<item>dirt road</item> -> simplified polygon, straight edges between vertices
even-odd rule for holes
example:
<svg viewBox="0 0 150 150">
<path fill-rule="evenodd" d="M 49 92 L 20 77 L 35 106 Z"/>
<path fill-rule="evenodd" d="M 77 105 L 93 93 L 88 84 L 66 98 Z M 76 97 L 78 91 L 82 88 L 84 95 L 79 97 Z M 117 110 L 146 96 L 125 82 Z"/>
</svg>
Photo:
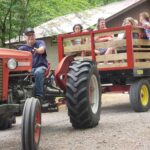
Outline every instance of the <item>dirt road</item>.
<svg viewBox="0 0 150 150">
<path fill-rule="evenodd" d="M 43 124 L 40 146 L 39 150 L 150 150 L 150 111 L 146 113 L 136 113 L 132 111 L 130 107 L 128 95 L 127 94 L 121 95 L 123 94 L 112 94 L 108 95 L 103 95 L 102 106 L 101 118 L 100 123 L 96 128 L 85 130 L 75 130 L 72 128 L 67 115 L 67 111 L 63 108 L 60 112 L 56 113 L 50 113 L 43 114 L 42 118 Z M 0 131 L 0 150 L 21 150 L 21 124 L 20 126 L 21 121 L 21 117 L 17 117 L 17 124 L 10 130 Z"/>
</svg>

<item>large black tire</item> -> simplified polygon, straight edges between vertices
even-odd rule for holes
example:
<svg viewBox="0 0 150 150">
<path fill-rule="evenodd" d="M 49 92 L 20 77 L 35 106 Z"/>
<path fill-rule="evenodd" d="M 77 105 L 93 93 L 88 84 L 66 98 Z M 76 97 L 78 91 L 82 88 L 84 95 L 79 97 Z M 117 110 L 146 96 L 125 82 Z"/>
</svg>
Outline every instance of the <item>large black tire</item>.
<svg viewBox="0 0 150 150">
<path fill-rule="evenodd" d="M 141 80 L 137 81 L 131 85 L 130 90 L 130 100 L 131 106 L 135 112 L 145 112 L 149 110 L 150 106 L 150 86 L 148 80 Z"/>
<path fill-rule="evenodd" d="M 29 98 L 26 100 L 23 112 L 22 125 L 22 149 L 25 150 L 37 150 L 38 148 L 39 143 L 40 139 L 41 127 L 41 108 L 39 100 L 32 97 L 33 98 Z"/>
<path fill-rule="evenodd" d="M 10 115 L 8 116 L 4 116 L 0 117 L 0 130 L 4 130 L 8 129 L 12 127 L 12 124 L 16 122 L 16 118 L 15 115 Z"/>
<path fill-rule="evenodd" d="M 96 66 L 93 62 L 89 61 L 74 61 L 69 68 L 69 71 L 67 75 L 67 82 L 66 95 L 68 110 L 68 114 L 70 118 L 70 122 L 71 122 L 73 127 L 77 129 L 83 129 L 95 127 L 99 122 L 100 118 L 101 106 L 101 97 L 100 78 Z M 94 88 L 93 83 L 93 81 L 95 86 Z"/>
</svg>

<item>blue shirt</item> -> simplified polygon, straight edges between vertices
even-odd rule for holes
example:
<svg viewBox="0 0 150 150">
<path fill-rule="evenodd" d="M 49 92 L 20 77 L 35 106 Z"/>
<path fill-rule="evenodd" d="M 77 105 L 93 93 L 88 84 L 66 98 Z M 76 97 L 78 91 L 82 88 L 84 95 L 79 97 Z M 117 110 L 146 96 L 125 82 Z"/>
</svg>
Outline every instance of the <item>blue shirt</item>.
<svg viewBox="0 0 150 150">
<path fill-rule="evenodd" d="M 32 68 L 36 68 L 42 66 L 48 67 L 48 63 L 46 57 L 47 57 L 46 50 L 46 46 L 44 41 L 40 40 L 36 40 L 35 44 L 31 47 L 32 46 L 24 45 L 20 47 L 19 46 L 19 50 L 28 51 L 32 53 Z M 45 52 L 43 54 L 39 54 L 33 51 L 34 48 L 41 48 L 39 47 L 44 47 L 45 48 Z"/>
<path fill-rule="evenodd" d="M 145 29 L 145 33 L 147 37 L 148 40 L 150 40 L 150 29 Z"/>
<path fill-rule="evenodd" d="M 147 37 L 148 40 L 150 40 L 150 29 L 146 28 L 143 29 L 145 29 L 145 33 Z M 143 24 L 144 25 L 150 25 L 150 22 L 145 21 Z"/>
</svg>

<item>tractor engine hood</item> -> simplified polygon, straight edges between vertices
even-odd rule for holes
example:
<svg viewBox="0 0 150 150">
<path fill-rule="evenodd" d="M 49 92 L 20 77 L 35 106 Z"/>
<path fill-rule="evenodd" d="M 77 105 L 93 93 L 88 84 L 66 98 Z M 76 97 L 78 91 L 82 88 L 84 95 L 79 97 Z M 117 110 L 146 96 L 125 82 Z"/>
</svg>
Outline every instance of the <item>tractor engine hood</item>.
<svg viewBox="0 0 150 150">
<path fill-rule="evenodd" d="M 13 49 L 10 49 L 0 48 L 0 58 L 13 58 L 11 57 L 15 58 L 19 58 L 24 57 L 29 58 L 27 57 L 32 57 L 31 53 L 26 51 L 17 50 Z"/>
<path fill-rule="evenodd" d="M 18 50 L 12 49 L 8 49 L 0 48 L 0 60 L 2 60 L 4 68 L 5 67 L 7 66 L 10 72 L 11 71 L 20 71 L 18 70 L 23 71 L 23 70 L 26 71 L 24 70 L 28 71 L 32 70 L 32 54 L 30 52 Z M 11 66 L 12 65 L 14 64 L 12 63 L 16 63 L 17 67 L 16 65 L 16 68 L 12 69 L 9 69 L 14 66 Z M 8 67 L 9 61 L 12 61 L 10 62 L 10 67 Z"/>
</svg>

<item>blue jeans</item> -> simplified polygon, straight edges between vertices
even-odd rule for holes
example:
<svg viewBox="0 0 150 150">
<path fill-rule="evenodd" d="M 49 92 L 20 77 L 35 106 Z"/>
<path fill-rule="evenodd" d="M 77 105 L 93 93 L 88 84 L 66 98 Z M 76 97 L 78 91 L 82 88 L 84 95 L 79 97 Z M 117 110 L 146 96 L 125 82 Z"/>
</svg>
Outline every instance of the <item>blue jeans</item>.
<svg viewBox="0 0 150 150">
<path fill-rule="evenodd" d="M 44 95 L 44 77 L 45 71 L 47 68 L 43 66 L 35 68 L 32 69 L 32 74 L 34 75 L 35 79 L 35 96 L 39 96 L 43 97 Z"/>
</svg>

